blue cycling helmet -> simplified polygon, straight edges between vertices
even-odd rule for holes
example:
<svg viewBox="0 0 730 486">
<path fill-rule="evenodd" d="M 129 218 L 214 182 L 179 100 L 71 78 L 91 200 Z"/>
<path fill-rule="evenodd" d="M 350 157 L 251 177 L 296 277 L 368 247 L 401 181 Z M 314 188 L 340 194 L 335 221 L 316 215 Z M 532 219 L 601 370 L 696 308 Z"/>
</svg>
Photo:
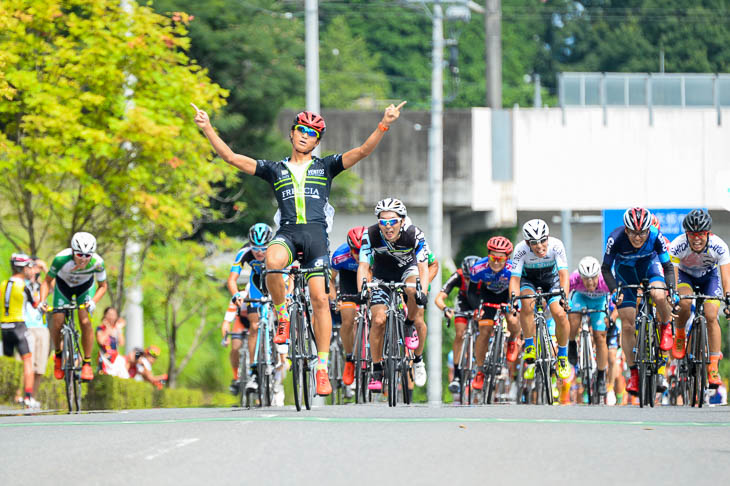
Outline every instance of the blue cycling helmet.
<svg viewBox="0 0 730 486">
<path fill-rule="evenodd" d="M 271 227 L 267 224 L 263 223 L 258 223 L 250 228 L 248 236 L 251 243 L 256 246 L 263 246 L 269 243 L 273 236 L 273 231 Z"/>
</svg>

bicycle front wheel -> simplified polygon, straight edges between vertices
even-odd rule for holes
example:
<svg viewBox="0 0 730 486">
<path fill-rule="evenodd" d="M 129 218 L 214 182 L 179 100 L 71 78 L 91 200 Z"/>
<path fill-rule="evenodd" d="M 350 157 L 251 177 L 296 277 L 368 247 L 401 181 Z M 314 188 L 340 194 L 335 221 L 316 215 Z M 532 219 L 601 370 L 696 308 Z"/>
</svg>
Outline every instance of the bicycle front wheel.
<svg viewBox="0 0 730 486">
<path fill-rule="evenodd" d="M 290 353 L 292 380 L 292 387 L 295 405 L 297 411 L 301 411 L 304 400 L 303 395 L 303 378 L 300 345 L 299 330 L 298 332 L 300 318 L 298 306 L 296 304 L 292 306 L 290 316 Z"/>
<path fill-rule="evenodd" d="M 544 404 L 553 405 L 552 381 L 551 377 L 552 359 L 552 344 L 546 324 L 543 320 L 538 327 L 539 329 L 537 357 L 539 370 L 542 380 L 542 388 L 538 390 L 538 394 L 544 394 Z"/>
<path fill-rule="evenodd" d="M 344 386 L 342 378 L 344 365 L 344 357 L 342 348 L 339 343 L 333 339 L 330 346 L 329 363 L 329 376 L 332 388 L 332 392 L 330 395 L 330 402 L 332 405 L 343 404 L 343 388 Z"/>
<path fill-rule="evenodd" d="M 357 404 L 366 402 L 367 394 L 367 374 L 368 370 L 367 353 L 367 347 L 366 320 L 364 316 L 360 316 L 357 322 L 357 328 L 354 347 L 355 353 L 354 365 L 355 367 L 355 401 Z"/>
</svg>

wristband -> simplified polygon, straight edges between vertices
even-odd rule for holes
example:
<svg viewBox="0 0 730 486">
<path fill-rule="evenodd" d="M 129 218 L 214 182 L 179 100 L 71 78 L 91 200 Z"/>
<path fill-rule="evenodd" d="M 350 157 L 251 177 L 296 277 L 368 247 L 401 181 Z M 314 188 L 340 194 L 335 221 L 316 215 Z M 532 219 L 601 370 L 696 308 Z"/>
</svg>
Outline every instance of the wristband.
<svg viewBox="0 0 730 486">
<path fill-rule="evenodd" d="M 382 122 L 379 122 L 378 125 L 378 129 L 383 132 L 387 132 L 389 130 L 389 126 L 384 125 Z"/>
</svg>

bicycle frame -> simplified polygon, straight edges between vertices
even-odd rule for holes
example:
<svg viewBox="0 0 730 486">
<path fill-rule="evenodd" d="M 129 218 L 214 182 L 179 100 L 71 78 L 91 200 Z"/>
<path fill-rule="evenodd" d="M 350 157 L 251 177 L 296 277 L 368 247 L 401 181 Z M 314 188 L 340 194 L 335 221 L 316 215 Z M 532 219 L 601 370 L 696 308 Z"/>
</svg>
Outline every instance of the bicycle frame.
<svg viewBox="0 0 730 486">
<path fill-rule="evenodd" d="M 79 332 L 76 326 L 74 316 L 74 310 L 85 307 L 85 304 L 77 305 L 74 300 L 71 304 L 67 304 L 56 308 L 48 308 L 49 312 L 64 314 L 64 321 L 61 328 L 61 337 L 63 345 L 62 350 L 62 368 L 64 372 L 65 389 L 69 413 L 80 412 L 82 396 L 80 375 L 82 364 L 82 354 L 79 341 Z"/>
<path fill-rule="evenodd" d="M 598 404 L 601 398 L 598 393 L 596 374 L 597 368 L 593 355 L 594 345 L 590 322 L 590 315 L 594 313 L 607 313 L 607 309 L 596 309 L 582 308 L 582 309 L 568 312 L 571 314 L 578 314 L 581 316 L 580 339 L 581 348 L 579 355 L 579 367 L 582 384 L 587 394 L 588 404 Z"/>
<path fill-rule="evenodd" d="M 454 312 L 454 317 L 461 317 L 467 319 L 467 325 L 464 334 L 460 351 L 459 360 L 459 367 L 461 374 L 461 378 L 459 381 L 459 396 L 461 405 L 471 405 L 473 399 L 471 382 L 474 376 L 476 338 L 479 334 L 478 325 L 478 314 L 482 306 L 482 301 L 480 304 L 473 312 Z"/>
<path fill-rule="evenodd" d="M 703 404 L 705 391 L 708 386 L 707 366 L 709 362 L 709 348 L 707 330 L 707 320 L 704 310 L 704 303 L 709 300 L 719 300 L 717 296 L 711 296 L 698 293 L 687 295 L 681 295 L 680 300 L 695 300 L 695 316 L 687 333 L 687 347 L 685 356 L 681 361 L 685 366 L 680 368 L 687 376 L 689 399 L 683 404 L 701 408 Z"/>
</svg>

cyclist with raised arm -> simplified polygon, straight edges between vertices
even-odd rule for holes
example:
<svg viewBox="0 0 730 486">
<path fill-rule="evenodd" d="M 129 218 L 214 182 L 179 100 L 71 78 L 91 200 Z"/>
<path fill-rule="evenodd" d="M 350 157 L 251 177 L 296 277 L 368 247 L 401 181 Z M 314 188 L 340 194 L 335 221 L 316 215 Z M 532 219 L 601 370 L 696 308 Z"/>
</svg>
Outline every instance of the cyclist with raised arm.
<svg viewBox="0 0 730 486">
<path fill-rule="evenodd" d="M 651 223 L 651 214 L 646 208 L 634 207 L 626 210 L 623 217 L 624 225 L 613 230 L 608 238 L 601 268 L 602 274 L 612 296 L 618 307 L 618 313 L 622 323 L 622 346 L 631 375 L 626 388 L 628 392 L 634 395 L 638 394 L 639 378 L 633 350 L 636 345 L 635 323 L 637 300 L 637 289 L 623 289 L 621 295 L 616 295 L 618 284 L 636 285 L 646 278 L 651 286 L 666 285 L 668 290 L 653 289 L 649 292 L 656 307 L 661 333 L 660 347 L 664 352 L 672 348 L 671 314 L 675 284 L 675 273 L 662 234 Z"/>
<path fill-rule="evenodd" d="M 377 203 L 374 211 L 379 223 L 367 228 L 363 235 L 357 277 L 358 290 L 362 293 L 362 279 L 370 280 L 371 267 L 374 280 L 388 282 L 394 281 L 415 284 L 418 278 L 422 282 L 428 282 L 428 252 L 425 238 L 421 230 L 415 225 L 404 226 L 407 211 L 405 206 L 399 199 L 387 198 Z M 427 377 L 423 354 L 426 338 L 426 325 L 424 319 L 424 306 L 427 301 L 427 292 L 422 288 L 420 294 L 414 287 L 406 287 L 404 291 L 407 298 L 407 318 L 405 322 L 405 346 L 414 351 L 414 380 L 416 387 L 425 385 Z M 382 392 L 383 360 L 382 354 L 385 329 L 388 293 L 382 289 L 376 288 L 371 293 L 370 308 L 372 315 L 372 328 L 370 334 L 370 347 L 373 363 L 373 374 L 367 388 L 374 392 Z"/>
<path fill-rule="evenodd" d="M 549 236 L 549 227 L 542 219 L 534 219 L 525 223 L 522 228 L 523 240 L 515 247 L 509 287 L 510 294 L 521 295 L 534 294 L 539 286 L 543 292 L 557 292 L 562 288 L 567 295 L 570 286 L 566 252 L 563 244 L 559 239 Z M 567 356 L 567 344 L 570 327 L 565 308 L 568 304 L 557 295 L 548 299 L 548 306 L 556 324 L 556 335 L 558 343 L 557 364 L 557 376 L 564 380 L 569 378 L 571 372 Z M 524 338 L 524 358 L 526 363 L 533 364 L 536 358 L 535 337 L 536 331 L 533 310 L 534 312 L 535 298 L 522 300 L 520 316 L 520 321 Z M 528 373 L 534 373 L 534 367 L 528 367 Z M 532 379 L 528 374 L 527 379 Z"/>
<path fill-rule="evenodd" d="M 357 311 L 358 294 L 357 275 L 359 256 L 363 234 L 367 228 L 362 225 L 349 230 L 347 236 L 347 242 L 338 247 L 333 254 L 331 259 L 332 277 L 333 283 L 338 276 L 338 286 L 341 297 L 339 307 L 342 322 L 340 332 L 346 359 L 343 375 L 343 383 L 348 386 L 354 382 L 354 366 L 353 353 L 355 334 L 355 318 Z M 335 292 L 335 286 L 331 285 L 331 291 Z"/>
<path fill-rule="evenodd" d="M 95 337 L 91 323 L 91 316 L 96 306 L 106 292 L 108 287 L 104 261 L 96 252 L 97 244 L 96 238 L 88 232 L 76 232 L 71 239 L 71 247 L 59 252 L 52 261 L 50 269 L 40 287 L 40 298 L 41 306 L 45 310 L 47 298 L 52 284 L 55 280 L 53 303 L 54 310 L 49 328 L 55 351 L 54 366 L 54 375 L 56 379 L 64 379 L 65 373 L 62 367 L 61 330 L 64 320 L 63 311 L 57 308 L 70 304 L 75 299 L 76 303 L 84 306 L 77 309 L 82 338 L 83 362 L 80 378 L 84 381 L 91 381 L 94 377 L 91 360 Z M 99 287 L 95 287 L 98 281 Z"/>
<path fill-rule="evenodd" d="M 727 244 L 719 237 L 711 232 L 712 226 L 712 219 L 708 212 L 702 209 L 694 209 L 684 219 L 682 225 L 685 232 L 672 241 L 669 248 L 670 259 L 678 270 L 678 293 L 683 295 L 694 294 L 696 289 L 700 294 L 717 296 L 717 300 L 707 300 L 704 304 L 704 311 L 707 322 L 708 345 L 710 362 L 708 366 L 708 382 L 711 388 L 718 388 L 722 383 L 717 364 L 721 358 L 721 331 L 718 319 L 719 306 L 725 290 L 724 299 L 726 306 L 730 304 L 730 254 Z M 685 356 L 686 336 L 685 328 L 691 313 L 692 300 L 680 300 L 678 317 L 675 321 L 676 336 L 672 350 L 673 358 L 680 359 Z"/>
<path fill-rule="evenodd" d="M 258 331 L 259 314 L 258 313 L 259 303 L 244 304 L 244 292 L 239 291 L 237 281 L 245 265 L 249 266 L 251 270 L 247 291 L 248 299 L 262 299 L 265 287 L 261 277 L 265 264 L 266 245 L 270 242 L 273 236 L 273 229 L 266 223 L 256 223 L 249 230 L 248 237 L 250 241 L 237 252 L 227 280 L 227 287 L 232 296 L 221 327 L 221 333 L 225 339 L 227 333 L 231 332 L 231 323 L 233 323 L 233 333 L 238 334 L 242 333 L 246 327 L 250 329 L 248 344 L 249 356 L 255 356 L 256 335 Z M 240 337 L 225 340 L 226 345 L 231 342 L 230 360 L 234 377 L 230 388 L 233 395 L 238 393 L 238 370 L 242 341 Z M 258 390 L 257 368 L 251 363 L 251 379 L 246 381 L 246 389 L 253 391 Z M 244 327 L 245 317 L 250 325 Z M 238 314 L 246 311 L 246 317 Z"/>
<path fill-rule="evenodd" d="M 447 319 L 454 319 L 454 328 L 455 332 L 453 344 L 453 355 L 454 363 L 453 378 L 448 387 L 449 391 L 453 394 L 458 392 L 460 388 L 461 372 L 459 365 L 461 358 L 461 350 L 468 320 L 465 316 L 454 316 L 454 312 L 465 313 L 473 312 L 479 304 L 479 284 L 471 282 L 471 271 L 474 264 L 478 261 L 480 257 L 471 255 L 466 257 L 462 260 L 461 267 L 450 276 L 435 298 L 435 304 L 444 314 Z M 445 300 L 455 287 L 459 289 L 453 309 L 446 306 Z"/>
<path fill-rule="evenodd" d="M 471 270 L 470 276 L 472 283 L 476 283 L 480 288 L 480 297 L 484 303 L 497 305 L 504 304 L 510 304 L 509 284 L 513 264 L 510 258 L 513 250 L 513 246 L 510 240 L 502 236 L 496 236 L 489 239 L 487 243 L 488 255 L 475 263 Z M 475 349 L 478 372 L 472 384 L 475 389 L 481 390 L 485 381 L 484 362 L 493 330 L 498 309 L 494 307 L 483 307 L 481 319 L 479 321 L 479 333 L 476 343 Z M 520 335 L 520 326 L 518 317 L 513 312 L 505 312 L 505 317 L 509 334 L 507 341 L 506 358 L 508 362 L 515 362 L 520 351 L 516 341 Z"/>
<path fill-rule="evenodd" d="M 572 294 L 570 300 L 571 310 L 576 311 L 583 309 L 607 309 L 609 291 L 601 273 L 601 264 L 596 258 L 589 256 L 580 260 L 577 270 L 570 275 L 570 287 Z M 598 394 L 606 396 L 606 374 L 608 365 L 607 320 L 606 311 L 588 314 L 589 323 L 592 330 L 596 353 Z M 576 339 L 581 323 L 582 315 L 573 313 L 569 314 L 570 330 L 570 336 L 568 353 L 569 361 L 572 365 L 576 365 L 578 360 Z"/>
<path fill-rule="evenodd" d="M 233 152 L 217 134 L 210 123 L 207 113 L 196 108 L 195 121 L 223 160 L 247 174 L 262 178 L 271 185 L 278 203 L 280 228 L 268 246 L 266 254 L 266 267 L 268 271 L 281 271 L 299 259 L 305 268 L 328 266 L 329 259 L 328 220 L 332 219 L 334 210 L 328 201 L 332 180 L 344 170 L 352 167 L 374 150 L 390 126 L 399 116 L 404 103 L 388 106 L 379 125 L 361 146 L 340 154 L 319 158 L 311 154 L 319 144 L 326 129 L 325 121 L 320 115 L 307 110 L 296 115 L 289 135 L 292 146 L 291 156 L 279 161 L 257 160 Z M 318 356 L 315 379 L 317 395 L 330 395 L 331 386 L 327 371 L 332 324 L 324 272 L 315 272 L 307 276 L 313 314 L 313 325 Z M 267 286 L 272 298 L 279 325 L 274 341 L 278 344 L 285 344 L 289 339 L 290 322 L 285 297 L 285 283 L 276 273 L 267 275 Z"/>
</svg>

